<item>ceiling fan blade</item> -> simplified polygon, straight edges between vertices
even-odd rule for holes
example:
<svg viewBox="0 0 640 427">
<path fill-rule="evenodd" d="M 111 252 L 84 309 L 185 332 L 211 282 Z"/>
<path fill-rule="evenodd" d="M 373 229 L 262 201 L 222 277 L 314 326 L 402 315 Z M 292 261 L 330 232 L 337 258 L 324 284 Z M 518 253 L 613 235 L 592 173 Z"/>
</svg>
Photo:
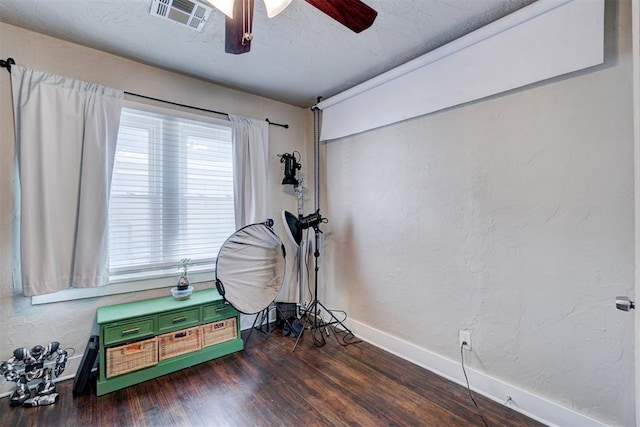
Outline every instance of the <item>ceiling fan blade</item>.
<svg viewBox="0 0 640 427">
<path fill-rule="evenodd" d="M 234 2 L 233 11 L 233 18 L 225 17 L 225 52 L 233 54 L 242 54 L 250 51 L 251 43 L 251 39 L 245 40 L 245 33 L 251 34 L 253 17 L 254 4 L 254 0 L 238 0 Z"/>
<path fill-rule="evenodd" d="M 377 12 L 366 4 L 358 0 L 305 0 L 305 1 L 323 12 L 353 31 L 359 33 L 372 25 L 377 16 Z"/>
</svg>

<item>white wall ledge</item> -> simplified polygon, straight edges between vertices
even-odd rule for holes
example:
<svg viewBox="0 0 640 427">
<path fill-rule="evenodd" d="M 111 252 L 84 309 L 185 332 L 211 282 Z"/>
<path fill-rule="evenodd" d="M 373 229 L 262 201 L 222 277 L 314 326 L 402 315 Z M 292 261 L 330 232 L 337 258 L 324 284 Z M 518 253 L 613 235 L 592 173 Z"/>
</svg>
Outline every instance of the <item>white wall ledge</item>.
<svg viewBox="0 0 640 427">
<path fill-rule="evenodd" d="M 450 43 L 372 79 L 317 104 L 323 112 L 322 140 L 336 139 L 405 120 L 500 93 L 553 77 L 597 65 L 604 61 L 604 0 L 540 0 L 532 4 Z"/>
</svg>

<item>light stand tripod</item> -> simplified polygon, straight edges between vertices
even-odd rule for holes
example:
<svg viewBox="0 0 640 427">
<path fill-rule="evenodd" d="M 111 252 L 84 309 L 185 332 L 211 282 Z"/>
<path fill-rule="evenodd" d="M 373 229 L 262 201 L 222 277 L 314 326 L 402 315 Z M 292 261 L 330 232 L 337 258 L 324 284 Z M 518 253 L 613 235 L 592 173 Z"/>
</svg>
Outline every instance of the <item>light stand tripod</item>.
<svg viewBox="0 0 640 427">
<path fill-rule="evenodd" d="M 314 287 L 313 300 L 303 311 L 301 315 L 302 328 L 293 347 L 294 352 L 304 333 L 307 329 L 311 331 L 314 343 L 318 347 L 324 346 L 326 342 L 322 331 L 326 331 L 327 337 L 332 332 L 341 345 L 348 345 L 363 342 L 360 340 L 356 339 L 351 330 L 344 324 L 344 320 L 339 320 L 332 311 L 325 307 L 318 299 L 318 286 L 319 258 L 320 254 L 319 249 L 319 236 L 322 232 L 319 228 L 319 224 L 327 221 L 317 212 L 313 221 L 309 224 L 314 230 Z M 323 319 L 321 309 L 330 315 L 330 320 L 327 322 Z M 339 325 L 340 331 L 335 331 Z M 342 340 L 339 336 L 338 333 L 342 334 Z"/>
</svg>

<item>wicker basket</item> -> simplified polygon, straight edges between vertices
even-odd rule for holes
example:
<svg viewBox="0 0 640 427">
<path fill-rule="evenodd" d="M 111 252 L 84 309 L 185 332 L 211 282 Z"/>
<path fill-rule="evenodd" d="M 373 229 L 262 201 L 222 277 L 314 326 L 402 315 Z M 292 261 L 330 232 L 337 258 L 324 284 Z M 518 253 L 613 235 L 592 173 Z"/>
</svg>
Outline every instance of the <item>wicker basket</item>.
<svg viewBox="0 0 640 427">
<path fill-rule="evenodd" d="M 137 370 L 158 364 L 158 342 L 157 337 L 106 349 L 106 377 L 108 378 Z"/>
<path fill-rule="evenodd" d="M 159 340 L 159 360 L 163 360 L 169 358 L 179 355 L 188 353 L 199 350 L 201 347 L 201 332 L 199 327 L 195 327 L 193 328 L 187 329 L 158 336 Z"/>
<path fill-rule="evenodd" d="M 236 317 L 220 321 L 206 324 L 201 326 L 202 330 L 202 348 L 237 338 L 237 334 Z"/>
</svg>

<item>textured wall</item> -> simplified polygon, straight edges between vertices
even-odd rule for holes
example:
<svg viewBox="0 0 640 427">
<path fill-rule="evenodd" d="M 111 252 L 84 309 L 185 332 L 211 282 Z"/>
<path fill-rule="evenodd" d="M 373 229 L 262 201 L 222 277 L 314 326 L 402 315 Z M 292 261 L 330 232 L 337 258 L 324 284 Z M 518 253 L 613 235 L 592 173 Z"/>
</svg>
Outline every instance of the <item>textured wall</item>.
<svg viewBox="0 0 640 427">
<path fill-rule="evenodd" d="M 13 57 L 21 65 L 70 77 L 98 83 L 132 92 L 192 105 L 258 118 L 268 117 L 273 121 L 290 124 L 290 129 L 270 126 L 270 161 L 271 215 L 276 221 L 276 231 L 283 237 L 280 211 L 285 208 L 295 212 L 297 199 L 280 184 L 283 174 L 277 154 L 299 150 L 304 157 L 310 133 L 310 113 L 306 110 L 222 87 L 158 69 L 8 25 L 0 22 L 0 58 Z M 0 141 L 0 241 L 0 360 L 7 360 L 14 348 L 46 343 L 57 339 L 63 346 L 76 348 L 76 358 L 70 363 L 65 374 L 74 374 L 89 336 L 97 331 L 95 324 L 95 311 L 98 306 L 170 294 L 167 289 L 35 306 L 31 306 L 31 299 L 14 295 L 12 284 L 12 225 L 15 213 L 12 191 L 13 161 L 14 152 L 13 119 L 11 104 L 10 77 L 6 70 L 0 70 L 0 127 L 2 134 Z M 11 390 L 14 386 L 0 378 L 0 394 Z"/>
<path fill-rule="evenodd" d="M 474 369 L 613 425 L 634 425 L 634 319 L 614 309 L 614 296 L 634 294 L 634 201 L 631 78 L 630 1 L 606 3 L 606 62 L 602 66 L 324 145 L 327 230 L 323 290 L 330 307 L 344 308 L 352 318 L 448 358 L 459 361 L 458 329 L 471 329 L 473 349 L 469 360 Z"/>
</svg>

